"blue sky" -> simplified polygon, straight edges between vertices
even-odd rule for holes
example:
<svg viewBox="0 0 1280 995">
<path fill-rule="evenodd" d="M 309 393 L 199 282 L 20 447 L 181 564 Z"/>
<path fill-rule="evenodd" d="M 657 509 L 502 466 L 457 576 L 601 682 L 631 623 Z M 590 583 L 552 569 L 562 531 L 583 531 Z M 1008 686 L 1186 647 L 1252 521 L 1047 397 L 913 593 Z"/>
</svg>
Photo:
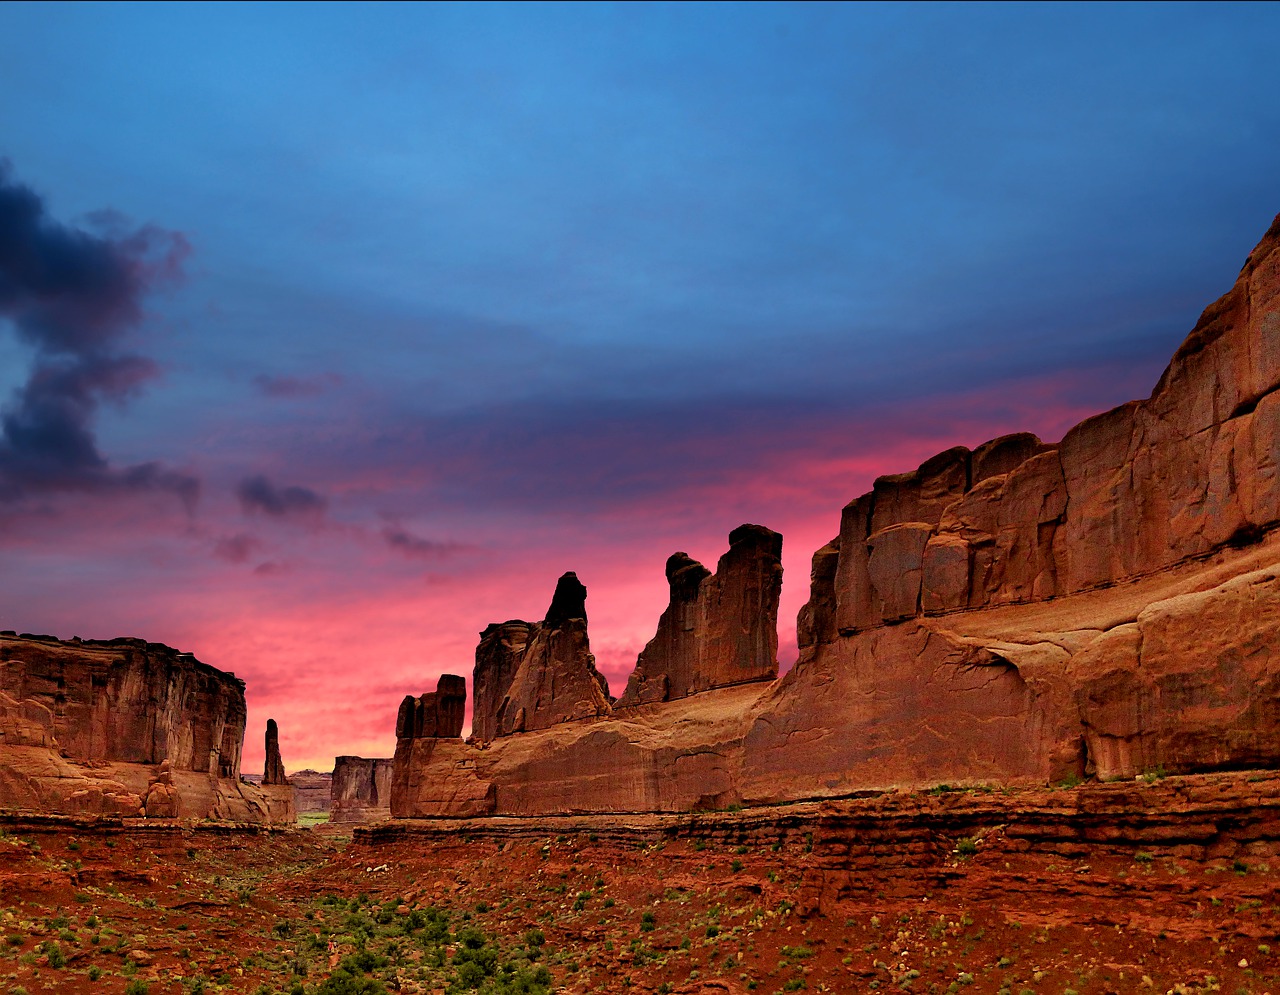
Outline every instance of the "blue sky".
<svg viewBox="0 0 1280 995">
<path fill-rule="evenodd" d="M 0 514 L 0 628 L 166 639 L 248 679 L 252 722 L 277 717 L 289 767 L 345 752 L 387 753 L 397 698 L 429 689 L 439 671 L 468 672 L 476 632 L 498 617 L 540 617 L 557 574 L 576 568 L 591 592 L 593 646 L 619 688 L 666 600 L 660 565 L 676 547 L 713 561 L 737 523 L 759 520 L 787 536 L 784 645 L 807 586 L 807 556 L 835 530 L 839 508 L 882 472 L 905 471 L 936 450 L 1027 427 L 1050 437 L 1086 414 L 1146 393 L 1201 309 L 1223 291 L 1280 206 L 1280 97 L 1272 84 L 1280 11 L 1275 5 L 5 5 L 0 8 L 0 155 L 10 160 L 4 188 L 38 196 L 44 225 L 89 232 L 119 258 L 153 265 L 124 289 L 140 311 L 75 360 L 97 371 L 74 408 L 101 461 L 93 477 L 12 477 Z M 73 362 L 29 330 L 0 292 L 0 394 L 12 414 L 46 364 Z M 100 379 L 128 359 L 129 384 Z M 184 505 L 177 481 L 192 482 L 199 498 Z M 145 253 L 128 235 L 153 225 Z"/>
</svg>

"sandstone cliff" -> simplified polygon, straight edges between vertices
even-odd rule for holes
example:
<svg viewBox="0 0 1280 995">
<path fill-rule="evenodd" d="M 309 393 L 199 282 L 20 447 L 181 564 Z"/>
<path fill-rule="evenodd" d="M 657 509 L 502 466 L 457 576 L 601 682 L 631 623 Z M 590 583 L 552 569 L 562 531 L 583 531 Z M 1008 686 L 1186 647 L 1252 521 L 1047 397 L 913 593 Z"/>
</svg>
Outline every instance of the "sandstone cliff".
<svg viewBox="0 0 1280 995">
<path fill-rule="evenodd" d="M 264 822 L 293 821 L 293 807 L 287 791 L 255 788 L 239 781 L 239 769 L 245 722 L 244 684 L 238 679 L 166 646 L 135 639 L 63 642 L 52 637 L 0 633 L 0 798 L 0 806 L 49 812 L 221 818 Z"/>
<path fill-rule="evenodd" d="M 1149 397 L 1084 421 L 1054 445 L 1023 433 L 941 453 L 909 473 L 883 477 L 842 511 L 838 535 L 813 556 L 810 599 L 798 617 L 800 662 L 781 680 L 678 697 L 676 676 L 685 673 L 707 570 L 686 557 L 670 561 L 671 603 L 631 682 L 617 712 L 597 707 L 543 726 L 498 722 L 500 731 L 531 730 L 524 736 L 500 736 L 481 751 L 458 743 L 398 754 L 392 809 L 399 815 L 670 811 L 837 796 L 892 786 L 985 781 L 1035 783 L 1078 777 L 1124 778 L 1155 770 L 1187 772 L 1280 765 L 1280 392 L 1280 223 L 1279 218 L 1247 261 L 1233 289 L 1205 311 Z"/>
<path fill-rule="evenodd" d="M 338 756 L 336 760 L 331 782 L 330 822 L 339 824 L 376 822 L 390 818 L 391 784 L 393 768 L 391 759 L 372 759 L 353 756 Z"/>
<path fill-rule="evenodd" d="M 756 680 L 771 680 L 777 677 L 777 612 L 782 580 L 782 536 L 758 525 L 742 525 L 729 534 L 730 550 L 720 559 L 715 575 L 681 551 L 668 559 L 665 572 L 670 589 L 670 603 L 659 622 L 657 633 L 643 650 L 617 707 L 681 698 L 700 691 Z"/>
</svg>

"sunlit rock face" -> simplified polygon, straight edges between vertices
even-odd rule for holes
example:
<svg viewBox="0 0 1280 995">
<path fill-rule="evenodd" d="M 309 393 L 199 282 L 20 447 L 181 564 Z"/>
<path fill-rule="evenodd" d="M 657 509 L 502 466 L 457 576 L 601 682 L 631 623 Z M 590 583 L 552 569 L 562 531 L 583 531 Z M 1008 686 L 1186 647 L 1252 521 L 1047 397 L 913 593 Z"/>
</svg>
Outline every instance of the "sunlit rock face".
<svg viewBox="0 0 1280 995">
<path fill-rule="evenodd" d="M 883 477 L 842 510 L 838 534 L 812 557 L 810 598 L 798 617 L 799 662 L 784 678 L 766 683 L 776 642 L 776 544 L 767 529 L 736 530 L 715 574 L 681 553 L 668 560 L 669 606 L 617 705 L 555 710 L 531 725 L 531 696 L 524 668 L 534 645 L 547 644 L 541 628 L 512 622 L 486 631 L 482 652 L 494 692 L 513 674 L 485 736 L 398 753 L 392 806 L 399 815 L 678 811 L 839 796 L 870 789 L 950 783 L 1042 783 L 1075 777 L 1128 778 L 1149 771 L 1187 772 L 1280 765 L 1280 225 L 1278 218 L 1225 296 L 1207 308 L 1148 398 L 1087 419 L 1054 445 L 1024 433 L 942 452 L 911 472 Z"/>
<path fill-rule="evenodd" d="M 135 638 L 104 641 L 64 640 L 11 633 L 0 634 L 0 749 L 5 761 L 0 779 L 0 806 L 58 812 L 223 818 L 259 822 L 287 822 L 293 819 L 291 789 L 250 786 L 239 779 L 246 710 L 243 681 L 169 647 Z"/>
</svg>

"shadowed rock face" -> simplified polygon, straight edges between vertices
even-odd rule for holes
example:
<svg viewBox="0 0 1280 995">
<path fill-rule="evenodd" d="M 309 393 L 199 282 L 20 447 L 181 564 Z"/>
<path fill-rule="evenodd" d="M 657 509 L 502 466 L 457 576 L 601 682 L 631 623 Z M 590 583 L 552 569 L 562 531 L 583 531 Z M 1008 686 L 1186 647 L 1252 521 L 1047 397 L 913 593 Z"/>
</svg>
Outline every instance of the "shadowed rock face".
<svg viewBox="0 0 1280 995">
<path fill-rule="evenodd" d="M 519 732 L 545 728 L 566 721 L 611 713 L 611 701 L 606 680 L 597 670 L 589 645 L 585 605 L 586 589 L 572 571 L 560 577 L 545 619 L 536 626 L 517 621 L 487 627 L 477 651 L 473 683 L 479 689 L 473 707 L 473 737 L 482 741 Z"/>
<path fill-rule="evenodd" d="M 272 785 L 283 785 L 288 783 L 280 753 L 277 723 L 272 719 L 268 719 L 266 724 L 265 747 L 265 765 L 262 783 Z"/>
<path fill-rule="evenodd" d="M 497 717 L 499 708 L 511 687 L 534 625 L 520 620 L 513 620 L 500 624 L 491 624 L 481 634 L 481 639 L 476 651 L 473 675 L 473 697 L 472 736 L 480 741 L 489 741 L 498 735 Z"/>
<path fill-rule="evenodd" d="M 777 611 L 782 579 L 781 535 L 759 525 L 742 525 L 729 535 L 730 550 L 720 559 L 715 575 L 681 551 L 668 559 L 665 571 L 670 588 L 670 603 L 659 622 L 657 633 L 642 652 L 617 707 L 677 699 L 696 692 L 756 680 L 769 680 L 777 677 Z"/>
<path fill-rule="evenodd" d="M 390 759 L 372 759 L 353 756 L 340 756 L 335 759 L 335 766 L 331 782 L 330 810 L 330 823 L 360 823 L 381 821 L 390 817 L 392 763 Z"/>
<path fill-rule="evenodd" d="M 1280 766 L 1280 369 L 1280 217 L 1248 259 L 1233 289 L 1205 310 L 1149 397 L 1087 419 L 1053 446 L 1023 433 L 941 453 L 910 472 L 881 478 L 841 513 L 839 534 L 813 555 L 810 598 L 798 617 L 799 663 L 779 681 L 687 693 L 720 679 L 711 667 L 694 673 L 687 661 L 701 658 L 705 592 L 742 568 L 721 563 L 715 577 L 685 555 L 668 561 L 671 602 L 620 704 L 651 704 L 582 722 L 563 721 L 528 735 L 497 738 L 480 751 L 460 744 L 414 751 L 394 807 L 399 815 L 676 811 L 838 796 L 869 788 L 974 782 L 1047 782 L 1069 777 L 1128 778 L 1147 770 L 1194 771 Z M 725 623 L 730 646 L 759 645 L 746 626 Z M 758 533 L 752 563 L 767 564 Z"/>
<path fill-rule="evenodd" d="M 460 736 L 465 716 L 466 685 L 463 677 L 444 673 L 438 680 L 436 691 L 416 698 L 408 696 L 402 701 L 397 718 L 396 738 L 455 738 Z"/>
<path fill-rule="evenodd" d="M 260 822 L 292 822 L 294 815 L 290 791 L 275 787 L 256 788 L 238 779 L 246 713 L 243 682 L 170 647 L 137 639 L 89 641 L 7 633 L 0 634 L 0 807 L 64 813 L 197 818 L 211 817 Z"/>
</svg>

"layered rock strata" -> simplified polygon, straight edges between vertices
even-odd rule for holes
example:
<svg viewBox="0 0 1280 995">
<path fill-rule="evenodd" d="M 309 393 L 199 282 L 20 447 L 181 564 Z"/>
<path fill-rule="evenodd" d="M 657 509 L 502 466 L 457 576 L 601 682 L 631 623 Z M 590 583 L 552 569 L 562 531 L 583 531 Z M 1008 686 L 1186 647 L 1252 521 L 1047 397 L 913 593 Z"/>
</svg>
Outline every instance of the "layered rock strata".
<svg viewBox="0 0 1280 995">
<path fill-rule="evenodd" d="M 535 626 L 516 620 L 484 629 L 472 678 L 477 697 L 473 706 L 473 736 L 481 741 L 520 732 L 536 730 L 587 717 L 611 714 L 612 701 L 606 680 L 596 669 L 587 634 L 586 589 L 572 571 L 559 578 L 546 618 Z"/>
<path fill-rule="evenodd" d="M 782 580 L 782 535 L 758 525 L 742 525 L 729 534 L 730 550 L 720 558 L 715 574 L 681 551 L 667 559 L 666 576 L 670 589 L 670 603 L 659 622 L 657 633 L 644 649 L 616 707 L 671 700 L 709 689 L 777 677 L 777 612 Z"/>
<path fill-rule="evenodd" d="M 1053 446 L 1024 433 L 945 451 L 909 473 L 885 477 L 843 509 L 838 535 L 812 558 L 811 595 L 798 620 L 800 662 L 780 680 L 671 699 L 673 646 L 686 653 L 680 615 L 710 578 L 691 560 L 672 563 L 672 605 L 621 710 L 596 709 L 518 736 L 498 737 L 483 751 L 457 744 L 398 763 L 393 809 L 400 815 L 679 811 L 838 796 L 901 785 L 1131 778 L 1138 774 L 1280 766 L 1280 344 L 1280 222 L 1279 218 L 1247 261 L 1233 289 L 1205 311 L 1146 401 L 1133 402 L 1084 421 Z"/>
<path fill-rule="evenodd" d="M 1135 911 L 1149 919 L 1152 941 L 1173 914 L 1192 928 L 1218 886 L 1201 889 L 1235 862 L 1252 873 L 1227 876 L 1247 885 L 1255 899 L 1235 913 L 1269 901 L 1274 888 L 1263 871 L 1280 856 L 1280 775 L 1217 773 L 1103 784 L 1087 783 L 1074 788 L 867 793 L 862 797 L 703 813 L 402 820 L 355 830 L 353 842 L 373 847 L 411 840 L 417 845 L 450 844 L 461 834 L 487 847 L 546 846 L 549 873 L 591 861 L 590 851 L 663 852 L 666 886 L 681 890 L 708 877 L 708 853 L 773 853 L 773 867 L 791 862 L 799 882 L 779 880 L 757 868 L 726 875 L 722 862 L 713 886 L 766 909 L 787 901 L 801 916 L 817 912 L 840 921 L 851 915 L 884 914 L 886 900 L 906 900 L 935 916 L 940 902 L 996 903 L 1012 920 L 1026 924 L 1044 915 L 1059 922 L 1074 898 L 1087 900 L 1086 922 L 1105 909 L 1104 923 L 1134 927 Z M 1142 878 L 1134 868 L 1154 862 L 1192 873 L 1175 881 L 1126 881 L 1121 869 Z M 1253 920 L 1245 927 L 1256 940 L 1265 937 L 1266 924 Z"/>
<path fill-rule="evenodd" d="M 340 824 L 377 822 L 390 818 L 391 785 L 393 769 L 392 759 L 341 756 L 336 758 L 331 783 L 330 822 Z"/>
<path fill-rule="evenodd" d="M 257 788 L 239 781 L 239 769 L 246 713 L 243 682 L 170 647 L 137 639 L 61 641 L 52 637 L 0 632 L 0 781 L 0 806 L 53 813 L 234 819 L 239 821 L 288 822 L 294 818 L 290 792 L 280 788 Z"/>
</svg>

